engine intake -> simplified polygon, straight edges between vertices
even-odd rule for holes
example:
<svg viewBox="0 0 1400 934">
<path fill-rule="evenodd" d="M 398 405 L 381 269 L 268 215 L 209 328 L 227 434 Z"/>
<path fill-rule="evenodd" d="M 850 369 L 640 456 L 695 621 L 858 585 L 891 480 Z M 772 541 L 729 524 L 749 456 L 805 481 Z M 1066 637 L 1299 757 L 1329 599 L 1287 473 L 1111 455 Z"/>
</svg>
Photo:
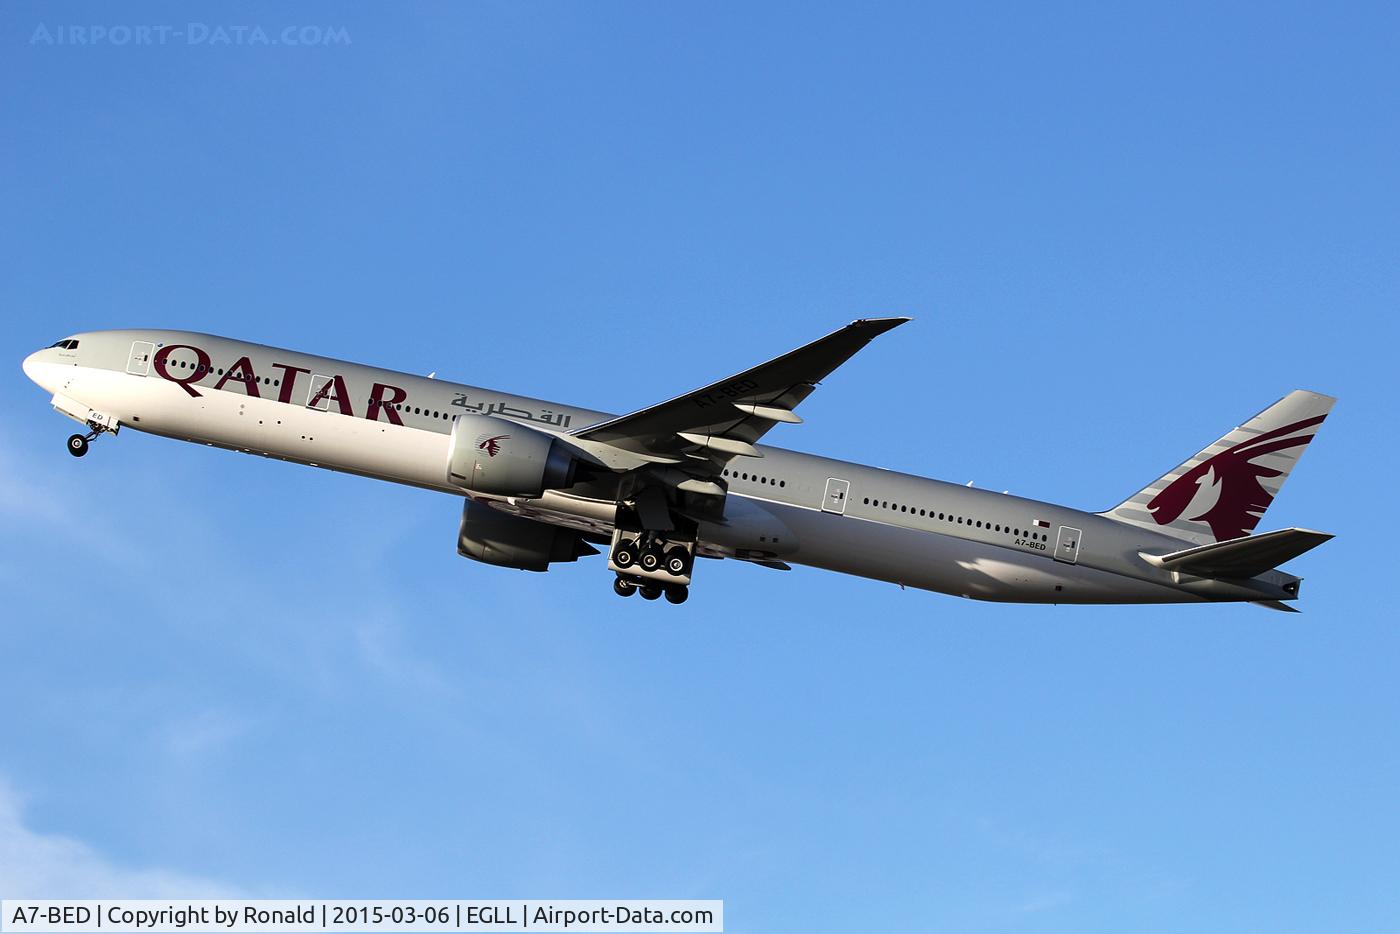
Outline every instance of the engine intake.
<svg viewBox="0 0 1400 934">
<path fill-rule="evenodd" d="M 450 483 L 473 492 L 506 496 L 537 497 L 546 489 L 564 488 L 572 483 L 577 460 L 557 440 L 544 433 L 521 424 L 492 416 L 467 414 L 454 417 L 448 460 L 448 479 Z"/>
<path fill-rule="evenodd" d="M 546 571 L 551 562 L 574 562 L 580 557 L 599 552 L 582 539 L 581 533 L 505 513 L 486 505 L 466 500 L 459 531 L 458 552 L 462 556 L 493 565 L 531 571 Z"/>
</svg>

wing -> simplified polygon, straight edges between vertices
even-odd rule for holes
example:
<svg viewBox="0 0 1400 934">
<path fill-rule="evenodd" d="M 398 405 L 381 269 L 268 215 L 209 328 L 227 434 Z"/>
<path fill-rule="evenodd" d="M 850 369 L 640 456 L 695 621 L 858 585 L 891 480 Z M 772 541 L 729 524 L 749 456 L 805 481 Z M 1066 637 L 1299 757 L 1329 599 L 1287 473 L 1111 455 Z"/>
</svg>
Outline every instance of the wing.
<svg viewBox="0 0 1400 934">
<path fill-rule="evenodd" d="M 822 338 L 745 371 L 662 403 L 574 431 L 576 437 L 619 447 L 638 454 L 678 458 L 696 453 L 725 460 L 735 455 L 762 456 L 752 445 L 777 423 L 797 423 L 802 420 L 792 411 L 824 378 L 876 337 L 911 319 L 900 317 L 858 320 Z"/>
</svg>

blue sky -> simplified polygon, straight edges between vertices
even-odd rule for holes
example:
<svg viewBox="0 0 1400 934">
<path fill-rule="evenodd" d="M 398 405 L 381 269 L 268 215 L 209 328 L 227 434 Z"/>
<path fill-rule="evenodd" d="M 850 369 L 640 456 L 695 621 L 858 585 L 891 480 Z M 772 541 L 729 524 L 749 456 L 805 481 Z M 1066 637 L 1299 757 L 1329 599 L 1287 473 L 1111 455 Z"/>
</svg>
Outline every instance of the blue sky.
<svg viewBox="0 0 1400 934">
<path fill-rule="evenodd" d="M 335 897 L 723 897 L 730 931 L 1239 931 L 1384 930 L 1400 926 L 1400 705 L 1393 589 L 1397 267 L 1397 12 L 1388 5 L 1123 5 L 421 4 L 405 8 L 324 5 L 7 4 L 0 8 L 0 191 L 6 411 L 0 455 L 0 893 L 62 896 L 233 893 Z M 1293 387 L 1321 390 L 1342 400 L 1260 528 L 1315 526 L 1339 537 L 1289 567 L 1306 577 L 1300 616 L 1246 607 L 1068 608 L 985 605 L 812 571 L 706 564 L 685 607 L 617 600 L 597 559 L 540 576 L 476 566 L 455 555 L 455 499 L 126 433 L 76 461 L 60 450 L 71 426 L 19 372 L 22 356 L 75 330 L 125 326 L 187 327 L 624 412 L 792 348 L 857 316 L 915 315 L 828 380 L 774 443 L 1093 509 L 1108 507 Z M 351 39 L 335 46 L 44 44 L 35 28 L 93 24 L 185 27 L 334 25 Z"/>
</svg>

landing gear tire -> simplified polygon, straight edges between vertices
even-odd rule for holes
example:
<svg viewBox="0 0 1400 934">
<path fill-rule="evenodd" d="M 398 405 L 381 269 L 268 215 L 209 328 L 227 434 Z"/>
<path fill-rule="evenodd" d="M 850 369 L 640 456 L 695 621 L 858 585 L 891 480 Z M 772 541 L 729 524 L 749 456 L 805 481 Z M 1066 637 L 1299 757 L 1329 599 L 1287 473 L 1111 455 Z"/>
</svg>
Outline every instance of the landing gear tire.
<svg viewBox="0 0 1400 934">
<path fill-rule="evenodd" d="M 655 549 L 649 548 L 640 555 L 640 565 L 643 570 L 649 572 L 653 572 L 660 568 L 662 561 L 662 556 L 660 552 Z"/>
<path fill-rule="evenodd" d="M 616 594 L 622 597 L 628 597 L 637 591 L 638 587 L 635 583 L 619 577 L 613 581 L 613 588 Z"/>
<path fill-rule="evenodd" d="M 665 568 L 668 573 L 678 577 L 683 575 L 687 565 L 685 552 L 681 549 L 675 549 L 667 553 L 665 560 Z"/>
<path fill-rule="evenodd" d="M 67 440 L 67 449 L 70 454 L 75 457 L 81 457 L 85 455 L 89 448 L 89 442 L 87 438 L 78 434 L 74 434 Z"/>
<path fill-rule="evenodd" d="M 666 588 L 664 592 L 666 600 L 672 604 L 678 605 L 684 603 L 688 598 L 688 587 L 684 586 L 674 586 Z"/>
<path fill-rule="evenodd" d="M 638 587 L 639 592 L 644 599 L 653 601 L 659 598 L 662 594 L 662 587 L 652 584 L 643 584 Z"/>
<path fill-rule="evenodd" d="M 616 566 L 620 568 L 627 568 L 632 566 L 637 560 L 637 554 L 635 548 L 631 546 L 625 545 L 618 548 L 613 557 L 613 561 Z"/>
</svg>

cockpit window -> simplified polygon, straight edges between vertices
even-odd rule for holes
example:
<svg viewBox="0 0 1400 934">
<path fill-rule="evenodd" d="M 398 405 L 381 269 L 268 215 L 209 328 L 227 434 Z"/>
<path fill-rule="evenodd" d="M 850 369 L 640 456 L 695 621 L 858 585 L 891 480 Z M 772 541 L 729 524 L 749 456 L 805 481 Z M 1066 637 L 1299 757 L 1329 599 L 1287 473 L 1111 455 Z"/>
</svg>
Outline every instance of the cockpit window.
<svg viewBox="0 0 1400 934">
<path fill-rule="evenodd" d="M 78 349 L 79 341 L 75 339 L 65 339 L 52 344 L 50 349 L 67 349 L 71 350 Z"/>
</svg>

